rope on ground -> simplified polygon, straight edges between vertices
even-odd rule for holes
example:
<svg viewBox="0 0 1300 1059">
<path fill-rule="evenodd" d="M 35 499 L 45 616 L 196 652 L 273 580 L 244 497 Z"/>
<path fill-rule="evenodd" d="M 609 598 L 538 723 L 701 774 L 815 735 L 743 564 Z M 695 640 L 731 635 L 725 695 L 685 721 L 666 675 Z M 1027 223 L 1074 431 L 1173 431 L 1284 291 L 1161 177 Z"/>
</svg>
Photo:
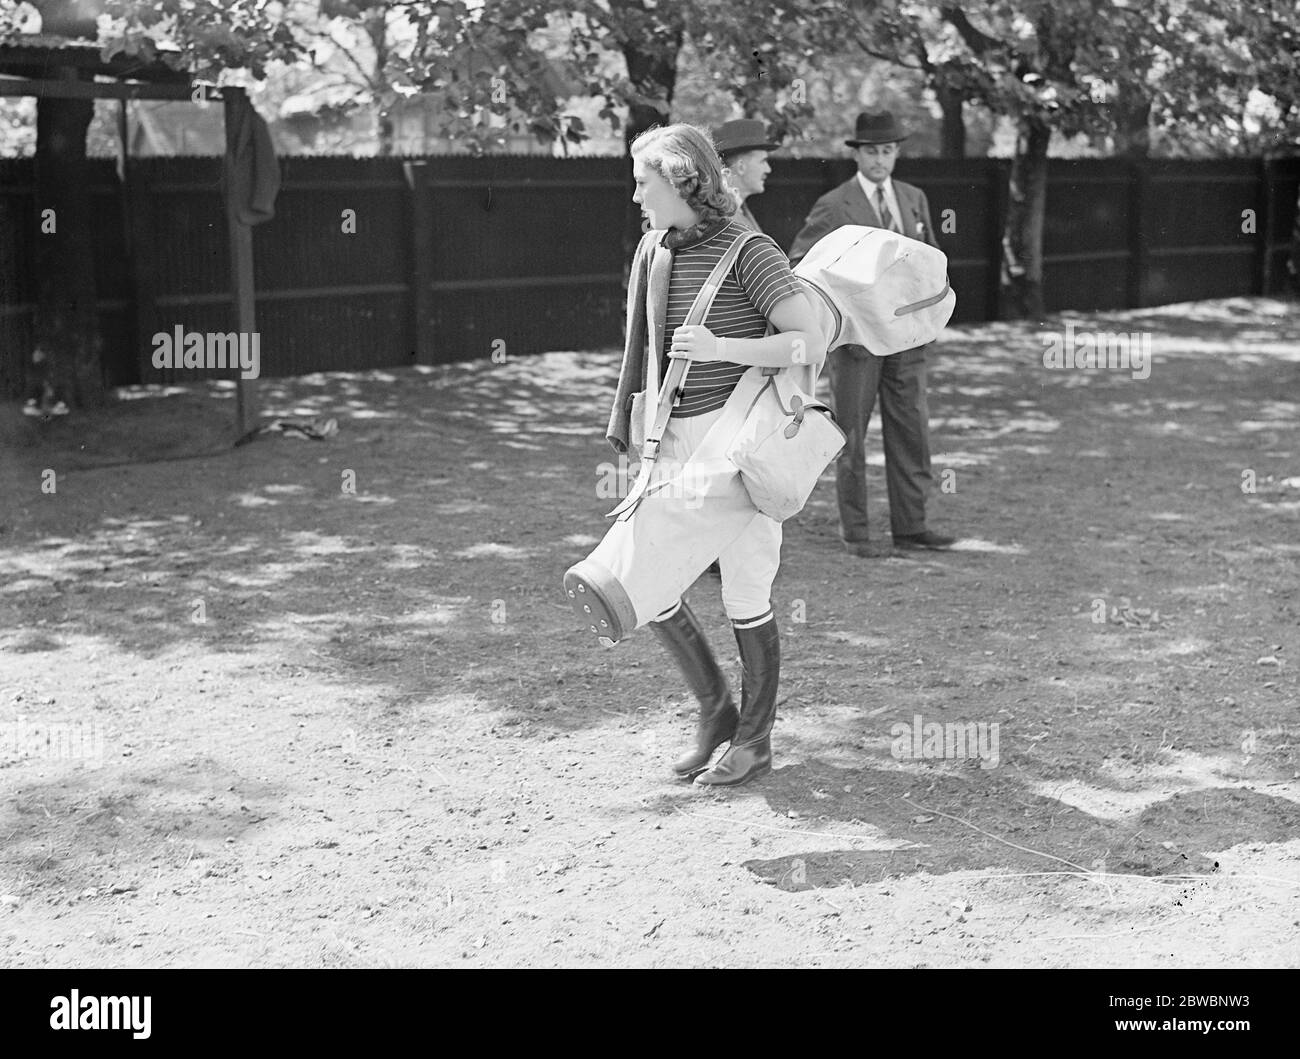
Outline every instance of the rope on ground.
<svg viewBox="0 0 1300 1059">
<path fill-rule="evenodd" d="M 844 835 L 834 833 L 786 828 L 773 825 L 734 819 L 702 813 L 689 813 L 679 808 L 675 811 L 684 816 L 713 820 L 733 826 L 756 827 L 791 834 L 820 838 L 830 838 L 858 842 L 874 842 L 879 840 L 869 837 Z M 877 852 L 891 852 L 913 848 L 922 848 L 914 843 L 909 843 L 905 846 L 879 850 Z"/>
<path fill-rule="evenodd" d="M 1264 881 L 1292 887 L 1300 887 L 1300 880 L 1290 880 L 1266 875 L 1213 872 L 1200 875 L 1185 874 L 1145 875 L 1133 873 L 1112 873 L 1093 871 L 1053 871 L 1049 872 L 1003 873 L 991 875 L 971 876 L 970 881 L 975 882 L 991 880 L 1045 877 L 1104 879 L 1130 879 L 1155 883 L 1165 883 L 1175 881 L 1197 882 L 1219 880 Z"/>
<path fill-rule="evenodd" d="M 1095 876 L 1101 874 L 1059 857 L 1016 844 L 991 833 L 977 826 L 950 814 L 921 805 L 912 798 L 901 798 L 897 799 L 919 809 L 923 812 L 935 814 L 957 822 L 1009 847 L 1034 855 L 1050 859 L 1069 866 L 1085 874 Z"/>
</svg>

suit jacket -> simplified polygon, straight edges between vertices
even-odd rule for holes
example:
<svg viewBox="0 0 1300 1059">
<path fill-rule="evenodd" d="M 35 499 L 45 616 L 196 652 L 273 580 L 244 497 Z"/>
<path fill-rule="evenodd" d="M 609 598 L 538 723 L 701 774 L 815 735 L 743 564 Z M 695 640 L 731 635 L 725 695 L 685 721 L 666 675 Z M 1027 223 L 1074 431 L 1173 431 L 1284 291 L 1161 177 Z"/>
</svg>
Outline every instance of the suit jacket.
<svg viewBox="0 0 1300 1059">
<path fill-rule="evenodd" d="M 823 195 L 814 205 L 803 227 L 795 238 L 789 257 L 793 268 L 819 239 L 844 225 L 883 226 L 874 206 L 865 195 L 856 174 L 852 178 Z M 893 188 L 900 208 L 902 233 L 937 247 L 927 199 L 923 191 L 912 185 L 894 179 Z"/>
</svg>

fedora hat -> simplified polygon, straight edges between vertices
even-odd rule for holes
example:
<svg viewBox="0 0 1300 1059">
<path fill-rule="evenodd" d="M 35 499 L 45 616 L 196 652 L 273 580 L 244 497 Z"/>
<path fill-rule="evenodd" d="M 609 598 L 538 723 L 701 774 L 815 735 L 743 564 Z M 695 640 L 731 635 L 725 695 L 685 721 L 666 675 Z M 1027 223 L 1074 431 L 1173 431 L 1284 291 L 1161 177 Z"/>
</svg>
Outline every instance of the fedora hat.
<svg viewBox="0 0 1300 1059">
<path fill-rule="evenodd" d="M 903 132 L 890 111 L 883 110 L 876 112 L 863 111 L 859 114 L 856 121 L 854 137 L 845 141 L 846 145 L 855 148 L 864 145 L 900 142 L 906 139 L 911 134 Z"/>
<path fill-rule="evenodd" d="M 711 132 L 715 147 L 719 155 L 754 150 L 774 151 L 781 145 L 771 142 L 763 123 L 759 120 L 747 119 L 736 119 L 724 123 L 712 129 Z"/>
</svg>

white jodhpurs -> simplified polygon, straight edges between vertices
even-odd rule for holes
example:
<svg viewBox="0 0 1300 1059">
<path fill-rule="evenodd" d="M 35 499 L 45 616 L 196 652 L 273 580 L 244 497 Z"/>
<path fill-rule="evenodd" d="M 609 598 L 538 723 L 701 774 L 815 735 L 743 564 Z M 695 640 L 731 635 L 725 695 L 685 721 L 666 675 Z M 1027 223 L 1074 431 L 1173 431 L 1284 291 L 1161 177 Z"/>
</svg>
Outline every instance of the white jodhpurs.
<svg viewBox="0 0 1300 1059">
<path fill-rule="evenodd" d="M 762 615 L 770 608 L 771 588 L 779 567 L 782 538 L 782 524 L 755 510 L 753 518 L 734 541 L 721 549 L 718 558 L 721 575 L 721 595 L 727 616 L 734 621 L 742 621 Z M 723 412 L 719 409 L 699 416 L 670 419 L 662 441 L 661 455 L 677 462 L 685 463 Z"/>
</svg>

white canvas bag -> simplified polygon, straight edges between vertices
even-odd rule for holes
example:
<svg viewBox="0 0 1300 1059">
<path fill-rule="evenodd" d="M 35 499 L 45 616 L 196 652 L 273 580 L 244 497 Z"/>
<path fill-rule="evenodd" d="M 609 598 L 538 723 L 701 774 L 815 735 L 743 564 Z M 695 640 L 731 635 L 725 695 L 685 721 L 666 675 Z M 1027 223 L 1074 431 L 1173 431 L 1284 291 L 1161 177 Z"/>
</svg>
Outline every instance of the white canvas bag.
<svg viewBox="0 0 1300 1059">
<path fill-rule="evenodd" d="M 739 470 L 746 490 L 755 506 L 765 515 L 781 522 L 802 510 L 822 473 L 847 442 L 827 405 L 800 389 L 786 369 L 749 369 L 763 374 L 765 382 L 751 401 L 743 425 L 731 441 L 726 456 Z"/>
<path fill-rule="evenodd" d="M 839 311 L 843 319 L 830 348 L 848 344 L 862 345 L 875 356 L 886 356 L 929 343 L 937 337 L 952 316 L 957 299 L 948 281 L 946 254 L 929 244 L 883 229 L 848 224 L 832 231 L 815 243 L 793 271 L 799 277 L 819 288 Z"/>
</svg>

